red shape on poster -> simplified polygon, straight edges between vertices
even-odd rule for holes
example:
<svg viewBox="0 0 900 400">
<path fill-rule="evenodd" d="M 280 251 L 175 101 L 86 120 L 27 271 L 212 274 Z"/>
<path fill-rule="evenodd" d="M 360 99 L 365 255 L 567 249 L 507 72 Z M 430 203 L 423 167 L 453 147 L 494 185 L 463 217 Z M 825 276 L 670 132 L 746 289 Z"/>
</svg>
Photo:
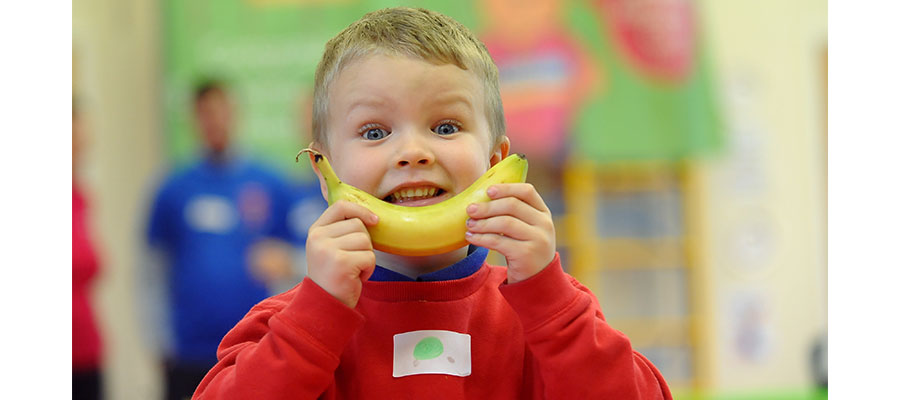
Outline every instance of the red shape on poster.
<svg viewBox="0 0 900 400">
<path fill-rule="evenodd" d="M 696 23 L 689 0 L 596 0 L 592 2 L 599 15 L 608 22 L 609 31 L 618 50 L 637 70 L 650 77 L 671 82 L 679 82 L 687 78 L 691 71 L 695 47 Z"/>
</svg>

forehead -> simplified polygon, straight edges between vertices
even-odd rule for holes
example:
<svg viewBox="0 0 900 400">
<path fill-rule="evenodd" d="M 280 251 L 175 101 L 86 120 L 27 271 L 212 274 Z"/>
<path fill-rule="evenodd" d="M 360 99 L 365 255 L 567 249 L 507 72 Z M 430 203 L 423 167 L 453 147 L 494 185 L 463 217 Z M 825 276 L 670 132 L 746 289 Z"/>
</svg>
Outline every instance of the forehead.
<svg viewBox="0 0 900 400">
<path fill-rule="evenodd" d="M 471 103 L 483 104 L 484 91 L 481 82 L 471 70 L 465 70 L 453 64 L 446 63 L 440 64 L 427 61 L 419 58 L 399 55 L 373 54 L 351 61 L 335 74 L 332 86 L 330 90 L 331 103 L 351 101 L 356 98 L 369 96 L 390 97 L 392 93 L 400 93 L 413 94 L 424 99 L 440 97 L 463 99 Z"/>
</svg>

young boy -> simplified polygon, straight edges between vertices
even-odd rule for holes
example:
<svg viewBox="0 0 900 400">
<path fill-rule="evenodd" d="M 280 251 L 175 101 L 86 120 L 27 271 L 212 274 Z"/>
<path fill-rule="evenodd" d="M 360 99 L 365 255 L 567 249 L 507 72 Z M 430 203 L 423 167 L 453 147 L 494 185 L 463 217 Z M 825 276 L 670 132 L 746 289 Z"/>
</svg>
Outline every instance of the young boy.
<svg viewBox="0 0 900 400">
<path fill-rule="evenodd" d="M 276 399 L 280 398 L 575 399 L 643 399 L 672 398 L 662 376 L 646 358 L 632 350 L 629 339 L 606 324 L 595 296 L 561 269 L 551 216 L 540 196 L 530 184 L 501 184 L 488 190 L 491 201 L 468 206 L 469 246 L 435 256 L 407 257 L 374 251 L 366 227 L 379 223 L 376 215 L 361 206 L 340 201 L 330 206 L 310 229 L 307 242 L 308 275 L 296 288 L 257 304 L 223 340 L 218 351 L 219 362 L 202 381 L 193 398 Z M 460 192 L 509 153 L 496 68 L 482 43 L 459 23 L 443 15 L 422 9 L 394 8 L 369 13 L 329 41 L 316 73 L 314 94 L 313 147 L 327 156 L 340 179 L 380 198 L 405 206 L 422 206 L 440 202 Z M 483 263 L 490 248 L 506 256 L 507 269 Z"/>
</svg>

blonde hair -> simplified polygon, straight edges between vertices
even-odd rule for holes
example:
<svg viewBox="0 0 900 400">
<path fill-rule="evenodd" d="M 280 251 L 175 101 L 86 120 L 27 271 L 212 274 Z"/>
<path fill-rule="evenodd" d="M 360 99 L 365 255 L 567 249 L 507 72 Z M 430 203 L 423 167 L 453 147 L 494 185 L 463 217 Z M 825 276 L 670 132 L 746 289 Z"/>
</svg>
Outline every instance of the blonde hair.
<svg viewBox="0 0 900 400">
<path fill-rule="evenodd" d="M 484 86 L 485 108 L 493 144 L 499 143 L 505 135 L 506 128 L 499 88 L 499 73 L 484 44 L 474 36 L 470 30 L 452 18 L 426 9 L 398 7 L 370 12 L 346 28 L 326 43 L 324 54 L 316 69 L 313 99 L 313 141 L 321 146 L 326 146 L 329 88 L 339 72 L 353 61 L 374 54 L 401 55 L 417 58 L 436 64 L 452 64 L 464 70 L 472 70 Z"/>
</svg>

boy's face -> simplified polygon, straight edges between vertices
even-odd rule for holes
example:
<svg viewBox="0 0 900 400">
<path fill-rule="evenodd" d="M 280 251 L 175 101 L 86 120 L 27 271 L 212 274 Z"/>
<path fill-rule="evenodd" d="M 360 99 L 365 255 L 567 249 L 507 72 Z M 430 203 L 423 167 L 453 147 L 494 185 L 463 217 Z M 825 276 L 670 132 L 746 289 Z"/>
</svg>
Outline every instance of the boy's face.
<svg viewBox="0 0 900 400">
<path fill-rule="evenodd" d="M 499 144 L 493 147 L 485 110 L 484 88 L 474 74 L 451 64 L 437 65 L 421 60 L 402 56 L 372 55 L 347 65 L 334 80 L 330 92 L 326 154 L 340 179 L 386 201 L 405 206 L 422 206 L 441 202 L 464 190 L 488 169 L 507 155 L 509 144 L 506 138 Z"/>
</svg>

